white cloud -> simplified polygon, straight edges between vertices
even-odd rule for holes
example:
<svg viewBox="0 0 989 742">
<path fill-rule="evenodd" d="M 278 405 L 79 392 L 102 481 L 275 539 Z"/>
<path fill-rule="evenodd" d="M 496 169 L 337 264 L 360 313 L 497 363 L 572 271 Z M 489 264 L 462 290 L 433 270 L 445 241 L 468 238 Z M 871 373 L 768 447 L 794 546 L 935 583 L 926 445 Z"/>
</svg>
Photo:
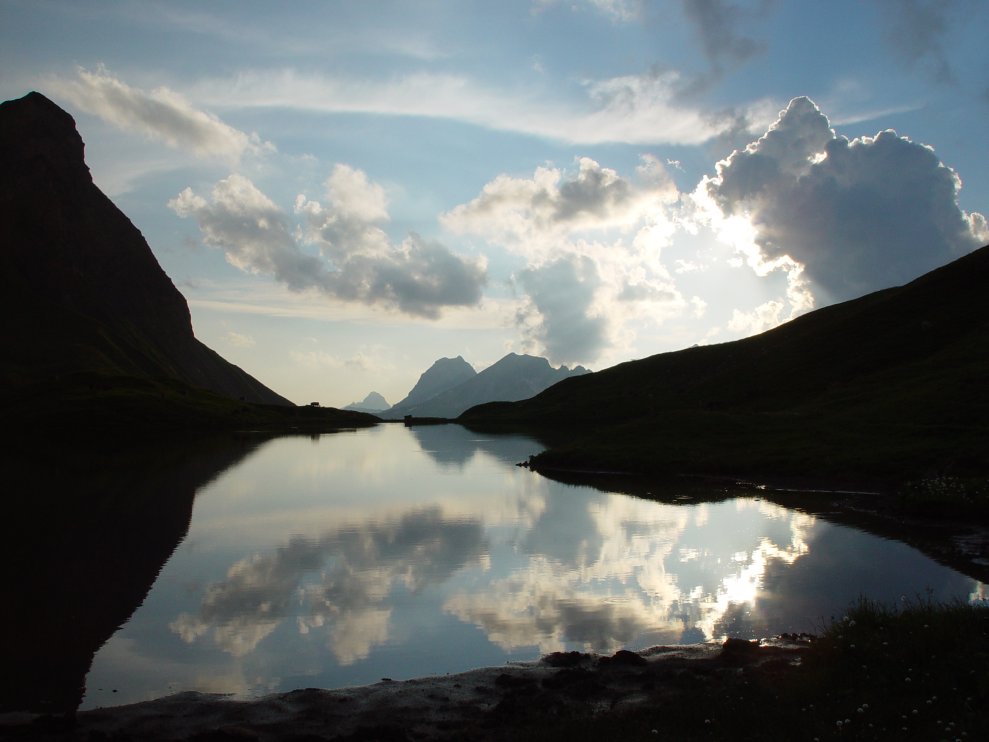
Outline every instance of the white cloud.
<svg viewBox="0 0 989 742">
<path fill-rule="evenodd" d="M 336 354 L 317 348 L 297 348 L 290 351 L 289 355 L 294 365 L 312 371 L 338 370 L 345 369 L 359 374 L 380 373 L 382 369 L 393 370 L 387 348 L 379 347 L 366 350 L 360 350 L 349 357 L 342 357 Z"/>
<path fill-rule="evenodd" d="M 748 313 L 737 309 L 733 310 L 733 314 L 728 324 L 728 329 L 743 336 L 748 336 L 763 332 L 779 325 L 783 318 L 782 314 L 784 309 L 783 301 L 771 300 L 757 307 Z"/>
<path fill-rule="evenodd" d="M 746 226 L 748 234 L 737 233 L 735 243 L 755 268 L 787 270 L 795 274 L 794 291 L 800 293 L 800 284 L 807 282 L 817 296 L 829 302 L 852 298 L 877 289 L 906 282 L 973 249 L 989 238 L 983 215 L 961 211 L 957 202 L 961 181 L 955 172 L 940 162 L 932 149 L 888 131 L 850 141 L 835 134 L 823 113 L 807 97 L 794 99 L 762 138 L 717 164 L 717 176 L 703 180 L 696 195 L 699 201 L 713 207 L 714 219 L 724 225 Z"/>
<path fill-rule="evenodd" d="M 256 342 L 252 336 L 232 331 L 228 331 L 226 335 L 226 341 L 228 345 L 240 348 L 250 348 L 255 346 Z"/>
<path fill-rule="evenodd" d="M 576 0 L 568 3 L 570 9 L 575 11 L 582 10 L 585 5 L 594 11 L 603 14 L 614 22 L 619 23 L 630 22 L 638 20 L 642 17 L 642 10 L 643 0 Z M 533 12 L 539 13 L 554 5 L 559 4 L 561 0 L 533 0 Z"/>
<path fill-rule="evenodd" d="M 562 236 L 575 232 L 628 228 L 662 215 L 662 206 L 677 199 L 678 194 L 663 166 L 653 158 L 645 157 L 638 173 L 641 183 L 635 185 L 587 156 L 576 159 L 577 172 L 566 172 L 551 166 L 538 167 L 531 178 L 518 178 L 503 174 L 486 184 L 478 197 L 439 217 L 445 227 L 458 234 L 479 234 L 516 252 L 532 254 L 557 243 Z"/>
<path fill-rule="evenodd" d="M 179 94 L 165 87 L 146 92 L 132 87 L 113 77 L 102 68 L 94 72 L 79 68 L 74 79 L 55 78 L 52 82 L 52 87 L 67 98 L 76 106 L 123 130 L 137 133 L 177 149 L 187 150 L 199 156 L 219 158 L 234 163 L 247 154 L 258 155 L 274 151 L 274 145 L 261 140 L 256 133 L 245 133 L 225 123 L 213 114 L 196 109 Z"/>
<path fill-rule="evenodd" d="M 332 208 L 340 218 L 348 218 L 366 222 L 388 221 L 387 200 L 384 189 L 379 185 L 370 181 L 364 172 L 343 164 L 336 164 L 326 183 L 327 198 Z"/>
<path fill-rule="evenodd" d="M 574 363 L 597 358 L 609 344 L 608 322 L 605 316 L 595 311 L 596 298 L 601 282 L 596 263 L 590 257 L 568 255 L 540 266 L 523 270 L 516 278 L 527 294 L 528 302 L 520 311 L 518 321 L 529 347 L 545 354 L 553 363 Z"/>
<path fill-rule="evenodd" d="M 500 175 L 487 184 L 476 198 L 439 217 L 444 226 L 458 234 L 475 234 L 525 258 L 528 264 L 514 275 L 513 284 L 523 297 L 515 319 L 527 351 L 545 355 L 555 363 L 592 363 L 613 349 L 633 342 L 632 323 L 657 322 L 686 310 L 686 304 L 660 260 L 660 251 L 675 229 L 667 214 L 679 196 L 664 166 L 653 157 L 644 157 L 633 181 L 587 157 L 577 158 L 575 171 L 566 172 L 550 166 L 538 167 L 530 179 Z"/>
<path fill-rule="evenodd" d="M 205 244 L 223 249 L 228 262 L 246 272 L 270 275 L 297 291 L 312 287 L 324 272 L 324 267 L 319 259 L 301 252 L 295 242 L 284 213 L 246 177 L 234 173 L 214 185 L 209 202 L 187 187 L 167 204 L 180 217 L 197 219 Z"/>
<path fill-rule="evenodd" d="M 366 113 L 456 120 L 488 128 L 580 144 L 612 143 L 649 144 L 659 143 L 700 144 L 730 130 L 737 123 L 735 115 L 710 113 L 678 100 L 679 75 L 673 71 L 583 81 L 583 95 L 569 101 L 558 91 L 539 88 L 491 89 L 464 75 L 417 72 L 384 80 L 301 73 L 291 68 L 278 71 L 249 71 L 232 78 L 205 80 L 194 87 L 197 97 L 222 107 L 265 107 L 332 113 Z"/>
<path fill-rule="evenodd" d="M 387 219 L 383 191 L 362 172 L 339 164 L 327 182 L 328 206 L 298 197 L 294 212 L 304 221 L 298 232 L 306 242 L 319 249 L 319 256 L 304 252 L 285 213 L 244 176 L 234 174 L 214 185 L 208 201 L 187 188 L 167 204 L 180 216 L 196 218 L 206 244 L 222 249 L 229 263 L 247 272 L 271 275 L 294 291 L 315 290 L 336 300 L 389 307 L 415 316 L 435 318 L 442 307 L 477 305 L 486 278 L 484 261 L 460 257 L 441 245 L 410 233 L 400 244 L 393 244 L 377 223 Z"/>
</svg>

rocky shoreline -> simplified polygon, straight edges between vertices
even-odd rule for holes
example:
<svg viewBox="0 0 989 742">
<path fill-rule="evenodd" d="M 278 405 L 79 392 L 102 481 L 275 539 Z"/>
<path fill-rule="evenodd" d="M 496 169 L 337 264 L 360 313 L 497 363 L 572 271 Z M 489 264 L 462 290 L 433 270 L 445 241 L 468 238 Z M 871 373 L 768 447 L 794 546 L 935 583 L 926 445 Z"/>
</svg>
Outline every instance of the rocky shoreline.
<svg viewBox="0 0 989 742">
<path fill-rule="evenodd" d="M 653 648 L 640 652 L 620 651 L 610 657 L 574 652 L 551 654 L 534 663 L 515 663 L 444 676 L 398 681 L 387 679 L 370 686 L 332 690 L 302 689 L 252 700 L 234 700 L 226 696 L 187 692 L 137 704 L 78 712 L 72 717 L 7 714 L 0 722 L 0 738 L 15 740 L 144 740 L 155 742 L 178 740 L 417 740 L 508 739 L 549 719 L 628 714 L 656 702 L 657 692 L 675 704 L 679 689 L 692 689 L 698 682 L 717 683 L 719 678 L 772 665 L 794 666 L 811 641 L 808 637 L 789 637 L 765 643 L 729 639 L 721 645 L 715 643 Z"/>
</svg>

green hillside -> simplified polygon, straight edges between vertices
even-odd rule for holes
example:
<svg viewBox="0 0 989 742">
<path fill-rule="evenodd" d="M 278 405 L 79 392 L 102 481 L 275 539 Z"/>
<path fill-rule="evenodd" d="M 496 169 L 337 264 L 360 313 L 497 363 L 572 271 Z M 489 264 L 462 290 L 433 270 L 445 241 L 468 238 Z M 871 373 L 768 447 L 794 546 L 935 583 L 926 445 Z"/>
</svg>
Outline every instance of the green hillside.
<svg viewBox="0 0 989 742">
<path fill-rule="evenodd" d="M 740 341 L 689 349 L 625 363 L 588 376 L 567 379 L 527 401 L 484 405 L 470 409 L 459 420 L 473 427 L 507 427 L 567 433 L 567 442 L 533 458 L 534 467 L 600 469 L 649 473 L 707 473 L 897 479 L 937 473 L 984 474 L 989 460 L 989 246 L 907 284 L 812 312 L 764 334 Z"/>
</svg>

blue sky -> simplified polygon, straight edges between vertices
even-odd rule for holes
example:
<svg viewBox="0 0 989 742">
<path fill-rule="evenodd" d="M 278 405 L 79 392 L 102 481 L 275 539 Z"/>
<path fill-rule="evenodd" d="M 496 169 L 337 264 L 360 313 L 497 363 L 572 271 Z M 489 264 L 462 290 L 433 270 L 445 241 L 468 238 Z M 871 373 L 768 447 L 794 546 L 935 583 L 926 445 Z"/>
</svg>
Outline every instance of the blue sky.
<svg viewBox="0 0 989 742">
<path fill-rule="evenodd" d="M 600 369 L 631 358 L 744 337 L 818 307 L 905 281 L 989 242 L 989 150 L 985 142 L 989 109 L 989 4 L 975 0 L 881 0 L 825 3 L 760 0 L 530 0 L 514 2 L 73 2 L 0 0 L 0 93 L 5 101 L 38 89 L 75 116 L 95 181 L 141 229 L 163 267 L 189 301 L 197 337 L 293 401 L 343 406 L 375 390 L 396 403 L 438 357 L 462 355 L 480 370 L 512 350 Z"/>
</svg>

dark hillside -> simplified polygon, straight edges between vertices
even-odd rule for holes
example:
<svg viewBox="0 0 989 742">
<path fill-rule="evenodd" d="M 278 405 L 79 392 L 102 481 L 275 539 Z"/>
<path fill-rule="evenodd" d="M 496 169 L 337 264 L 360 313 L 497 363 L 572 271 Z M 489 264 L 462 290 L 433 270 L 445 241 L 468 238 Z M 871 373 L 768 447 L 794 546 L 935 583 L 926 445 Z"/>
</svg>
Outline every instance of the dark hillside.
<svg viewBox="0 0 989 742">
<path fill-rule="evenodd" d="M 84 159 L 84 146 L 71 117 L 44 96 L 32 92 L 25 97 L 0 104 L 0 311 L 5 319 L 5 352 L 0 363 L 0 380 L 6 389 L 57 379 L 67 374 L 93 373 L 116 377 L 174 380 L 230 398 L 259 403 L 282 405 L 292 404 L 205 346 L 194 337 L 187 303 L 161 268 L 140 232 L 93 183 Z"/>
<path fill-rule="evenodd" d="M 467 424 L 580 429 L 579 442 L 537 458 L 539 465 L 586 465 L 645 471 L 689 470 L 887 477 L 930 469 L 968 471 L 980 470 L 989 458 L 989 395 L 985 386 L 989 376 L 989 250 L 987 246 L 908 284 L 810 313 L 770 331 L 741 341 L 689 349 L 625 363 L 590 376 L 567 379 L 527 401 L 474 407 L 460 418 Z"/>
</svg>

